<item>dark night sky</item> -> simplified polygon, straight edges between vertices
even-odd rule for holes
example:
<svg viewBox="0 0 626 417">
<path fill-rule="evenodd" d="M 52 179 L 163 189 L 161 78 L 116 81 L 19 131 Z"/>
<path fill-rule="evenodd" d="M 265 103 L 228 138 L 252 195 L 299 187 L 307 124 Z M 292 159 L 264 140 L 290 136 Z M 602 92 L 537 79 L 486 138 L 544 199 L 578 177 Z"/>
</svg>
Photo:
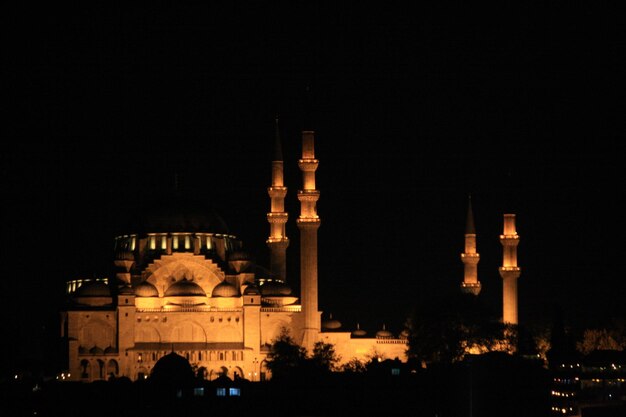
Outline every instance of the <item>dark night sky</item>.
<svg viewBox="0 0 626 417">
<path fill-rule="evenodd" d="M 320 307 L 351 328 L 358 319 L 373 332 L 383 324 L 397 331 L 414 303 L 426 303 L 458 287 L 464 272 L 460 261 L 468 196 L 471 192 L 478 236 L 479 272 L 485 302 L 499 311 L 502 213 L 515 212 L 520 236 L 520 321 L 528 323 L 546 322 L 560 305 L 571 323 L 584 323 L 624 313 L 624 165 L 624 71 L 626 39 L 623 26 L 612 10 L 579 10 L 564 2 L 530 2 L 520 6 L 475 9 L 461 2 L 429 8 L 323 6 L 300 3 L 270 10 L 266 5 L 226 8 L 215 6 L 89 7 L 18 10 L 5 13 L 3 67 L 2 182 L 2 308 L 11 353 L 26 361 L 41 357 L 41 347 L 53 338 L 64 280 L 108 273 L 114 234 L 134 206 L 159 203 L 173 186 L 175 172 L 182 187 L 215 207 L 260 263 L 266 263 L 267 212 L 275 113 L 280 115 L 288 190 L 290 283 L 299 282 L 296 219 L 301 175 L 297 167 L 303 128 L 316 130 L 317 181 L 320 192 L 319 269 Z"/>
</svg>

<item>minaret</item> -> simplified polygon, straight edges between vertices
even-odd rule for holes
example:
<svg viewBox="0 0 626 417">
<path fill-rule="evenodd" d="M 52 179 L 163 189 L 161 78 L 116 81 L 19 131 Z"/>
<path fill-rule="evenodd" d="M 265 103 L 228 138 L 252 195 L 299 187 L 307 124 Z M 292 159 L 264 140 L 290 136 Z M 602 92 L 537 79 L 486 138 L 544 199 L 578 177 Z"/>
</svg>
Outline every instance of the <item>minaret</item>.
<svg viewBox="0 0 626 417">
<path fill-rule="evenodd" d="M 461 259 L 464 265 L 464 279 L 461 285 L 461 292 L 477 295 L 481 292 L 481 284 L 478 279 L 477 266 L 480 256 L 477 252 L 476 235 L 471 200 L 471 195 L 468 200 L 468 207 L 466 223 L 465 238 L 465 244 L 464 253 L 461 254 Z"/>
<path fill-rule="evenodd" d="M 286 250 L 289 245 L 289 240 L 286 235 L 286 223 L 288 219 L 288 215 L 285 211 L 284 199 L 287 193 L 287 189 L 284 185 L 284 173 L 282 149 L 279 132 L 278 117 L 276 117 L 276 126 L 274 152 L 272 162 L 272 182 L 270 187 L 268 187 L 268 193 L 271 200 L 271 206 L 270 211 L 267 215 L 267 219 L 270 226 L 270 234 L 266 242 L 270 251 L 270 270 L 274 277 L 286 282 Z"/>
<path fill-rule="evenodd" d="M 303 189 L 298 191 L 298 199 L 301 204 L 301 209 L 297 224 L 300 231 L 300 265 L 301 287 L 301 304 L 303 323 L 302 345 L 310 354 L 319 336 L 321 325 L 320 313 L 318 311 L 318 276 L 317 253 L 317 231 L 320 225 L 320 219 L 317 213 L 316 204 L 319 198 L 319 192 L 316 188 L 315 174 L 319 161 L 315 159 L 314 148 L 314 131 L 307 130 L 302 132 L 302 158 L 297 162 L 303 176 Z"/>
<path fill-rule="evenodd" d="M 504 230 L 502 235 L 500 235 L 500 241 L 503 247 L 503 265 L 498 269 L 503 281 L 503 312 L 502 321 L 506 324 L 518 324 L 517 281 L 521 272 L 517 264 L 517 247 L 519 243 L 519 237 L 516 231 L 515 220 L 515 214 L 504 214 Z"/>
</svg>

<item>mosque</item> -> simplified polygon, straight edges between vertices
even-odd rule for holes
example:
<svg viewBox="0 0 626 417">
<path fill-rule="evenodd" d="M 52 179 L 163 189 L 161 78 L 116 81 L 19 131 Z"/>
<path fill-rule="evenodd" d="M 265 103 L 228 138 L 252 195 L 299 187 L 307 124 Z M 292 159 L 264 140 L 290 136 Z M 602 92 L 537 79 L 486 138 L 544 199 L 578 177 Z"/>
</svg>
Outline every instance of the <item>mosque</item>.
<svg viewBox="0 0 626 417">
<path fill-rule="evenodd" d="M 222 218 L 212 210 L 181 205 L 172 210 L 168 207 L 143 215 L 123 234 L 115 238 L 114 263 L 116 271 L 114 279 L 73 280 L 67 283 L 69 303 L 62 315 L 62 336 L 68 340 L 69 380 L 90 381 L 125 375 L 133 380 L 147 377 L 158 360 L 172 351 L 184 357 L 209 380 L 224 374 L 256 381 L 269 378 L 265 360 L 274 339 L 286 329 L 291 337 L 310 353 L 317 341 L 331 343 L 343 363 L 355 359 L 367 361 L 373 357 L 406 360 L 407 339 L 405 335 L 395 335 L 383 328 L 371 335 L 358 327 L 351 331 L 344 331 L 340 322 L 331 318 L 324 321 L 318 307 L 317 231 L 321 223 L 315 206 L 321 193 L 316 189 L 315 174 L 319 162 L 314 155 L 314 131 L 302 131 L 302 154 L 297 163 L 302 173 L 302 189 L 297 192 L 301 212 L 296 220 L 300 235 L 300 297 L 286 282 L 286 252 L 290 243 L 285 229 L 289 217 L 284 204 L 288 188 L 284 186 L 282 149 L 277 129 L 268 193 L 271 209 L 267 216 L 269 235 L 267 241 L 271 262 L 267 269 L 257 267 L 237 236 L 231 233 Z"/>
<path fill-rule="evenodd" d="M 288 189 L 284 186 L 282 149 L 277 125 L 268 195 L 270 200 L 269 235 L 266 241 L 270 257 L 268 268 L 260 268 L 217 213 L 199 206 L 167 208 L 145 213 L 130 226 L 125 234 L 115 237 L 114 261 L 115 275 L 112 279 L 73 280 L 67 283 L 68 303 L 61 315 L 62 337 L 67 340 L 68 370 L 66 379 L 87 382 L 122 375 L 134 380 L 148 377 L 159 359 L 173 352 L 185 357 L 194 368 L 206 378 L 212 380 L 222 375 L 260 381 L 271 377 L 266 367 L 266 359 L 274 339 L 285 331 L 310 354 L 318 341 L 332 344 L 342 364 L 355 359 L 366 362 L 374 358 L 406 360 L 407 333 L 395 335 L 384 328 L 371 335 L 362 329 L 344 330 L 340 322 L 331 318 L 322 321 L 322 313 L 318 308 L 318 231 L 321 221 L 316 208 L 320 193 L 316 186 L 316 171 L 319 163 L 314 150 L 314 131 L 302 131 L 301 158 L 296 162 L 302 174 L 302 189 L 296 191 L 301 211 L 296 219 L 300 241 L 300 294 L 295 294 L 286 282 L 286 252 L 290 243 L 285 229 L 289 216 L 284 207 Z M 504 232 L 501 238 L 505 256 L 500 271 L 503 281 L 504 322 L 517 323 L 517 280 L 520 271 L 516 259 L 517 236 L 514 215 L 505 214 Z M 460 290 L 477 295 L 481 289 L 477 274 L 478 255 L 470 203 L 465 238 L 465 251 L 460 255 L 466 270 Z"/>
</svg>

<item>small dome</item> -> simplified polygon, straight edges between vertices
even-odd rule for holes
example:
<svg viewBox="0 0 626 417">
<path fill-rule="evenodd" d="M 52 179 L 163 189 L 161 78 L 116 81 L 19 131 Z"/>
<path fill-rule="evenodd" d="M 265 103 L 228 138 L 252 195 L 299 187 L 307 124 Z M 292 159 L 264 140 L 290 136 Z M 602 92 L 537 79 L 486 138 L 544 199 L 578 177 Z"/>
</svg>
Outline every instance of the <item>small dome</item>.
<svg viewBox="0 0 626 417">
<path fill-rule="evenodd" d="M 357 325 L 356 329 L 351 332 L 351 336 L 356 337 L 362 337 L 366 336 L 367 332 L 365 330 L 361 329 L 359 323 L 357 323 Z"/>
<path fill-rule="evenodd" d="M 122 295 L 133 295 L 135 294 L 135 290 L 130 285 L 126 284 L 126 285 L 121 286 L 118 291 L 119 294 Z"/>
<path fill-rule="evenodd" d="M 111 297 L 111 292 L 109 286 L 105 282 L 93 280 L 94 281 L 88 281 L 84 283 L 77 289 L 75 293 L 75 297 Z"/>
<path fill-rule="evenodd" d="M 212 297 L 238 297 L 240 294 L 238 289 L 233 285 L 223 280 L 221 283 L 214 287 L 212 293 Z"/>
<path fill-rule="evenodd" d="M 399 336 L 402 338 L 408 338 L 410 334 L 409 330 L 405 328 L 401 331 L 401 332 Z"/>
<path fill-rule="evenodd" d="M 151 283 L 147 281 L 143 281 L 135 286 L 135 295 L 138 297 L 158 297 L 159 295 L 157 288 Z"/>
<path fill-rule="evenodd" d="M 166 290 L 165 295 L 166 297 L 179 296 L 206 296 L 206 294 L 202 288 L 197 284 L 184 278 L 183 280 L 178 281 L 173 284 Z"/>
<path fill-rule="evenodd" d="M 287 296 L 291 294 L 292 290 L 288 285 L 282 282 L 276 281 L 270 281 L 263 284 L 260 289 L 263 296 Z"/>
<path fill-rule="evenodd" d="M 260 295 L 261 293 L 259 287 L 255 284 L 248 284 L 244 290 L 243 294 L 246 295 Z"/>
<path fill-rule="evenodd" d="M 377 331 L 376 336 L 378 338 L 392 338 L 393 336 L 393 335 L 390 331 L 386 330 L 385 326 L 383 323 L 383 327 L 381 330 Z"/>
<path fill-rule="evenodd" d="M 332 318 L 332 314 L 330 314 L 330 317 L 322 322 L 322 328 L 324 329 L 333 330 L 338 329 L 342 326 L 341 322 L 337 320 Z"/>
<path fill-rule="evenodd" d="M 97 346 L 93 346 L 89 351 L 90 354 L 98 355 L 99 354 L 104 354 L 104 350 Z"/>
</svg>

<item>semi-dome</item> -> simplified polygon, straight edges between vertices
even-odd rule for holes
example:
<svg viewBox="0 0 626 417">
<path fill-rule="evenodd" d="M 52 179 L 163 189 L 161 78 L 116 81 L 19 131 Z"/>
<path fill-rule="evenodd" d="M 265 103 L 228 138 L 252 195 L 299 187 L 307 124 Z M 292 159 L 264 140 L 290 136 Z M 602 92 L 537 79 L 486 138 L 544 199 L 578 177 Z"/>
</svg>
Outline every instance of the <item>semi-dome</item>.
<svg viewBox="0 0 626 417">
<path fill-rule="evenodd" d="M 181 279 L 183 280 L 178 281 L 173 284 L 166 290 L 165 295 L 167 297 L 194 296 L 206 296 L 206 294 L 200 286 L 194 282 L 186 279 Z"/>
<path fill-rule="evenodd" d="M 138 297 L 158 297 L 159 295 L 157 288 L 151 283 L 147 281 L 143 281 L 135 286 L 135 295 Z"/>
<path fill-rule="evenodd" d="M 196 283 L 185 278 L 172 284 L 165 292 L 165 297 L 176 297 L 195 296 L 206 297 L 206 294 L 202 288 Z"/>
<path fill-rule="evenodd" d="M 263 284 L 260 289 L 263 296 L 287 296 L 291 294 L 292 290 L 288 285 L 282 282 L 278 281 L 268 281 Z"/>
<path fill-rule="evenodd" d="M 225 281 L 223 281 L 215 286 L 212 292 L 212 297 L 238 297 L 240 294 L 238 289 L 233 285 Z"/>
</svg>

